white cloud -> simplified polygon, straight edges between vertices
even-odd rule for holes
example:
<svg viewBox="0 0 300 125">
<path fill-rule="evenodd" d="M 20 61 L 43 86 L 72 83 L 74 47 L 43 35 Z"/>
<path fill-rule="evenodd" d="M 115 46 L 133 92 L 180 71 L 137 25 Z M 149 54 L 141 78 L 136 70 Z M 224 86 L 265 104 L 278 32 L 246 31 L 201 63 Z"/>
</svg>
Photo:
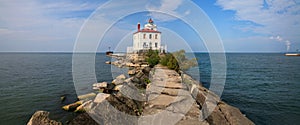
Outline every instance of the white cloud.
<svg viewBox="0 0 300 125">
<path fill-rule="evenodd" d="M 175 10 L 181 5 L 182 1 L 183 0 L 162 0 L 161 3 L 160 11 L 161 10 L 170 11 L 174 11 Z"/>
<path fill-rule="evenodd" d="M 149 11 L 153 11 L 148 15 L 159 21 L 165 22 L 168 21 L 172 21 L 178 19 L 175 17 L 173 17 L 169 15 L 164 14 L 159 12 L 165 12 L 172 13 L 176 15 L 178 14 L 177 9 L 182 5 L 183 1 L 181 0 L 160 0 L 158 4 L 160 5 L 152 4 L 147 6 L 147 8 Z M 191 12 L 186 11 L 185 14 L 187 15 Z"/>
<path fill-rule="evenodd" d="M 98 7 L 100 3 L 75 2 L 73 1 L 53 1 L 49 2 L 34 0 L 29 0 L 25 1 L 21 0 L 14 1 L 0 1 L 0 51 L 42 51 L 46 50 L 55 51 L 71 51 L 78 32 L 86 17 L 83 17 L 79 15 L 82 12 L 92 11 Z M 10 46 L 5 48 L 3 45 Z M 64 47 L 60 46 L 64 43 Z M 90 14 L 84 14 L 87 16 Z M 50 44 L 47 46 L 46 44 Z M 44 48 L 40 47 L 43 46 Z"/>
<path fill-rule="evenodd" d="M 272 40 L 276 40 L 281 42 L 283 39 L 281 36 L 271 36 L 270 39 Z"/>
<path fill-rule="evenodd" d="M 300 26 L 300 10 L 299 3 L 293 0 L 253 0 L 249 1 L 233 0 L 217 0 L 216 5 L 220 6 L 225 10 L 231 10 L 235 12 L 235 19 L 239 21 L 249 21 L 253 23 L 252 25 L 240 25 L 241 29 L 251 31 L 259 34 L 273 36 L 279 34 L 279 37 L 277 37 L 272 40 L 283 41 L 282 37 L 286 38 L 286 46 L 291 45 L 291 41 L 294 43 L 299 42 L 300 36 L 299 32 Z"/>
</svg>

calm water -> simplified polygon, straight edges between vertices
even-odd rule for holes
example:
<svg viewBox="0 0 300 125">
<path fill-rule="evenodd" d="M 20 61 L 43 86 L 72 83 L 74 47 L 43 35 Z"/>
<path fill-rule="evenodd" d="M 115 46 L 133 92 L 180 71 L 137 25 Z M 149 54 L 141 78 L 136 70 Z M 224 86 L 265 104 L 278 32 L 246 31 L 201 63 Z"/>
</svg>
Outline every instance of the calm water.
<svg viewBox="0 0 300 125">
<path fill-rule="evenodd" d="M 244 114 L 257 124 L 295 124 L 300 122 L 300 74 L 299 70 L 300 62 L 300 57 L 287 57 L 280 54 L 227 54 L 227 79 L 222 99 L 226 102 L 241 109 Z M 72 77 L 72 54 L 16 54 L 0 53 L 0 124 L 14 125 L 15 124 L 26 124 L 33 113 L 37 110 L 44 110 L 52 112 L 50 117 L 61 121 L 65 121 L 75 116 L 76 114 L 63 111 L 60 107 L 75 100 L 76 94 Z M 110 65 L 105 65 L 104 62 L 111 59 L 99 53 L 96 57 L 96 76 L 98 81 L 110 81 L 112 78 Z M 196 54 L 199 59 L 199 65 L 201 73 L 201 80 L 205 86 L 209 86 L 210 76 L 210 64 L 208 54 Z M 67 99 L 64 103 L 59 100 L 61 95 L 66 95 Z M 89 91 L 92 85 L 88 85 L 83 91 Z"/>
<path fill-rule="evenodd" d="M 287 57 L 282 54 L 227 54 L 227 77 L 222 99 L 223 100 L 228 103 L 239 108 L 249 118 L 257 124 L 268 124 L 272 125 L 276 124 L 280 125 L 285 124 L 299 124 L 300 122 L 300 57 Z M 201 81 L 208 84 L 203 85 L 209 86 L 210 77 L 209 58 L 203 54 L 199 55 L 200 61 Z"/>
</svg>

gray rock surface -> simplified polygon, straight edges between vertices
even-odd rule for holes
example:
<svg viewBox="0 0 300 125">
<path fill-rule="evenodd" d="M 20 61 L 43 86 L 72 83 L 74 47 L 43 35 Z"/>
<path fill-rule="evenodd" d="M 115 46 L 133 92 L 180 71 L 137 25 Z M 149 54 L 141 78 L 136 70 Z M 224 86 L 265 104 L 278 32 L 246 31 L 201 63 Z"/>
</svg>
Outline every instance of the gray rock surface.
<svg viewBox="0 0 300 125">
<path fill-rule="evenodd" d="M 235 125 L 253 125 L 254 123 L 247 118 L 242 114 L 238 108 L 231 106 L 225 103 L 220 103 L 219 105 L 218 103 L 218 108 L 219 106 L 220 110 L 224 115 L 226 119 L 227 119 L 230 124 Z"/>
<path fill-rule="evenodd" d="M 151 79 L 152 83 L 147 86 L 147 96 L 148 100 L 145 107 L 143 115 L 150 117 L 145 120 L 151 123 L 149 124 L 154 124 L 158 123 L 163 124 L 173 124 L 175 120 L 178 125 L 240 125 L 253 125 L 254 123 L 244 116 L 238 109 L 227 104 L 221 101 L 217 95 L 203 87 L 202 87 L 200 83 L 192 79 L 190 76 L 183 74 L 182 73 L 181 78 L 178 73 L 174 71 L 161 66 L 157 65 L 154 70 L 155 72 L 149 74 L 154 74 Z M 168 111 L 169 112 L 178 117 L 170 117 L 163 119 L 159 117 L 164 117 L 168 115 Z M 150 116 L 155 116 L 156 120 L 154 119 L 151 120 Z"/>
<path fill-rule="evenodd" d="M 62 123 L 60 122 L 58 122 L 54 120 L 49 119 L 49 114 L 51 113 L 44 111 L 36 111 L 32 116 L 28 123 L 26 124 L 29 125 L 62 125 Z"/>
<path fill-rule="evenodd" d="M 159 65 L 155 67 L 154 73 L 149 73 L 154 75 L 150 77 L 152 82 L 147 86 L 147 92 L 146 90 L 148 100 L 142 116 L 148 116 L 148 120 L 146 117 L 145 120 L 148 121 L 146 124 L 162 124 L 166 125 L 177 124 L 189 125 L 198 124 L 207 125 L 208 123 L 206 120 L 200 121 L 199 116 L 201 113 L 199 105 L 195 102 L 187 88 L 187 86 L 181 82 L 181 78 L 178 73 L 173 70 L 170 70 Z M 151 115 L 155 119 L 151 121 Z"/>
<path fill-rule="evenodd" d="M 110 94 L 99 93 L 99 95 L 98 93 L 94 100 L 94 103 L 102 103 L 106 98 L 110 97 Z"/>
</svg>

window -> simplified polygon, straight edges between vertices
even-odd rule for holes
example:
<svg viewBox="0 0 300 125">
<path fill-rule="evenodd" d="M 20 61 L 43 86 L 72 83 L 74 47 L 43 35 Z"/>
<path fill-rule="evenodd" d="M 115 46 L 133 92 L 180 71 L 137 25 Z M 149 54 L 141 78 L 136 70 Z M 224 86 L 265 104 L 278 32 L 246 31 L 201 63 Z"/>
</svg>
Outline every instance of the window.
<svg viewBox="0 0 300 125">
<path fill-rule="evenodd" d="M 146 42 L 143 43 L 143 48 L 147 48 Z"/>
<path fill-rule="evenodd" d="M 149 34 L 149 39 L 152 39 L 152 34 Z"/>
<path fill-rule="evenodd" d="M 155 43 L 155 47 L 157 48 L 158 47 L 158 43 Z"/>
<path fill-rule="evenodd" d="M 159 38 L 158 37 L 157 33 L 156 35 L 155 33 L 155 39 Z"/>
<path fill-rule="evenodd" d="M 143 38 L 146 39 L 146 34 L 143 34 Z"/>
</svg>

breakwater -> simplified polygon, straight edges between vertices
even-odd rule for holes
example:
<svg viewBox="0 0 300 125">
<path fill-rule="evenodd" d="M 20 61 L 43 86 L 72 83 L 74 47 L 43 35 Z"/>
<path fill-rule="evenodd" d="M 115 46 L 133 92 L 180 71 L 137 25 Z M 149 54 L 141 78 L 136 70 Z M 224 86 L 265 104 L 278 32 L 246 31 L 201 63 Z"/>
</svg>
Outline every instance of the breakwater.
<svg viewBox="0 0 300 125">
<path fill-rule="evenodd" d="M 82 104 L 86 112 L 88 112 L 92 118 L 98 120 L 94 123 L 111 124 L 136 124 L 140 122 L 136 117 L 124 117 L 128 115 L 133 116 L 137 116 L 142 117 L 143 121 L 151 120 L 153 122 L 145 122 L 149 124 L 161 123 L 170 117 L 154 117 L 157 119 L 147 119 L 145 116 L 166 112 L 175 117 L 173 118 L 178 120 L 173 121 L 174 123 L 183 124 L 195 124 L 199 123 L 206 124 L 254 124 L 244 116 L 243 116 L 239 110 L 223 102 L 211 92 L 203 87 L 196 81 L 184 73 L 178 73 L 173 70 L 170 70 L 165 67 L 158 65 L 151 69 L 144 62 L 140 63 L 123 61 L 125 60 L 120 59 L 115 62 L 109 62 L 120 67 L 125 66 L 133 67 L 131 70 L 131 77 L 127 78 L 123 75 L 119 76 L 110 83 L 100 83 L 94 84 L 94 89 L 99 90 L 95 95 L 97 96 L 88 96 L 82 99 L 84 102 Z M 84 113 L 73 120 L 69 124 L 74 124 L 80 122 L 76 119 L 91 119 Z M 209 95 L 215 98 L 210 98 L 209 103 L 204 102 Z M 210 112 L 208 107 L 209 107 L 215 104 L 216 107 Z M 198 121 L 201 116 L 205 119 Z M 173 123 L 169 121 L 166 123 L 170 124 Z M 190 106 L 185 105 L 190 103 Z M 188 107 L 186 109 L 182 107 Z M 126 114 L 119 113 L 121 112 Z"/>
</svg>

